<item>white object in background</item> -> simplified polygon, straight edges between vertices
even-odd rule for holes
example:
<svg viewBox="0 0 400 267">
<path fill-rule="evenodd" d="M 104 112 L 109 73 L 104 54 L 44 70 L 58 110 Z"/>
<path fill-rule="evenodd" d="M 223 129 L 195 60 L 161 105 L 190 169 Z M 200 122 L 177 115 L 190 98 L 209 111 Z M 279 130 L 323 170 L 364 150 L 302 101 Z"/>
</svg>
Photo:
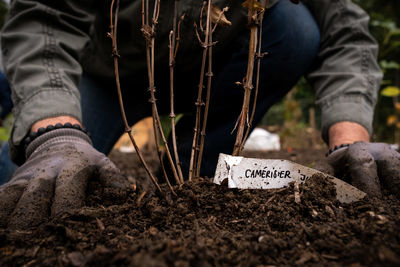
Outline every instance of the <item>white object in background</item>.
<svg viewBox="0 0 400 267">
<path fill-rule="evenodd" d="M 391 149 L 398 151 L 399 151 L 399 145 L 397 144 L 390 144 Z"/>
<path fill-rule="evenodd" d="M 281 149 L 280 142 L 280 138 L 278 134 L 275 134 L 271 133 L 264 129 L 260 128 L 255 128 L 249 136 L 244 146 L 244 150 L 253 151 L 278 151 Z"/>
<path fill-rule="evenodd" d="M 134 147 L 132 146 L 124 145 L 126 146 L 120 146 L 118 150 L 120 151 L 118 152 L 125 153 L 134 153 L 136 152 Z"/>
<path fill-rule="evenodd" d="M 343 203 L 349 203 L 364 198 L 366 194 L 353 186 L 339 179 L 308 167 L 286 160 L 275 160 L 248 158 L 228 155 L 220 153 L 213 183 L 220 184 L 227 179 L 229 188 L 250 189 L 266 189 L 281 188 L 286 186 L 292 182 L 302 183 L 315 174 L 320 174 L 330 179 L 334 183 L 338 200 Z"/>
</svg>

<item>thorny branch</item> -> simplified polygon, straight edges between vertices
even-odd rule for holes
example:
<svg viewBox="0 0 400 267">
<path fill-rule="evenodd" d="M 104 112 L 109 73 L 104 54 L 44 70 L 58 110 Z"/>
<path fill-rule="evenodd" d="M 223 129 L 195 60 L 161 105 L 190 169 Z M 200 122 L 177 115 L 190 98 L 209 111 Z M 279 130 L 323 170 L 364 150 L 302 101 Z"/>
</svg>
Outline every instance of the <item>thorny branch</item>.
<svg viewBox="0 0 400 267">
<path fill-rule="evenodd" d="M 261 44 L 261 40 L 258 40 L 258 31 L 260 30 L 259 26 L 262 22 L 261 18 L 265 10 L 266 1 L 263 1 L 264 6 L 260 7 L 262 8 L 257 7 L 256 3 L 259 4 L 256 0 L 247 0 L 248 14 L 248 22 L 250 30 L 249 46 L 248 59 L 248 63 L 246 75 L 242 84 L 244 91 L 244 95 L 241 113 L 240 114 L 237 125 L 237 131 L 236 140 L 234 146 L 233 155 L 238 156 L 243 147 L 247 134 L 245 136 L 245 131 L 246 125 L 250 131 L 251 123 L 249 117 L 249 109 L 251 94 L 253 87 L 254 64 L 258 42 Z M 253 110 L 255 110 L 255 104 L 257 99 L 255 97 L 254 101 Z M 257 74 L 257 83 L 258 85 L 259 74 Z"/>
<path fill-rule="evenodd" d="M 213 34 L 218 25 L 230 26 L 231 22 L 227 20 L 224 14 L 228 9 L 227 7 L 221 10 L 210 1 L 204 1 L 200 12 L 199 29 L 198 29 L 196 22 L 195 25 L 196 35 L 203 50 L 197 99 L 195 103 L 196 107 L 196 115 L 192 148 L 190 160 L 189 173 L 189 181 L 194 177 L 199 177 L 201 166 L 205 140 L 207 121 L 209 109 L 211 87 L 213 74 L 212 69 L 212 59 L 213 51 L 212 47 L 217 43 L 213 41 Z M 205 102 L 203 100 L 204 77 L 207 77 Z M 207 6 L 206 26 L 203 25 L 203 16 Z M 204 35 L 204 40 L 203 42 L 200 36 L 199 30 Z M 207 73 L 206 71 L 206 65 L 208 63 Z"/>
<path fill-rule="evenodd" d="M 217 27 L 220 23 L 224 23 L 226 25 L 231 25 L 230 21 L 227 21 L 223 13 L 229 10 L 226 6 L 221 12 L 215 5 L 211 5 L 211 16 L 210 26 L 211 29 L 213 21 L 215 24 L 210 33 L 208 44 L 208 70 L 206 74 L 207 78 L 206 100 L 204 109 L 203 118 L 203 122 L 201 131 L 200 135 L 201 135 L 200 145 L 198 155 L 196 167 L 196 177 L 200 177 L 200 172 L 204 147 L 206 131 L 207 121 L 208 116 L 210 99 L 212 78 L 213 77 L 212 66 L 212 62 L 213 46 L 217 43 L 213 41 L 213 34 Z"/>
<path fill-rule="evenodd" d="M 199 141 L 201 121 L 201 109 L 205 104 L 202 99 L 204 84 L 204 80 L 205 70 L 207 58 L 207 53 L 210 47 L 211 42 L 210 41 L 212 33 L 211 16 L 211 10 L 212 0 L 209 0 L 208 3 L 204 0 L 200 14 L 200 19 L 199 26 L 200 24 L 200 29 L 204 34 L 204 42 L 201 41 L 200 36 L 197 29 L 197 25 L 195 24 L 196 29 L 196 33 L 203 49 L 202 60 L 200 74 L 200 78 L 198 88 L 198 94 L 197 99 L 195 103 L 196 107 L 196 115 L 192 148 L 190 160 L 189 171 L 189 182 L 198 173 L 197 169 L 201 167 L 194 164 L 198 162 L 199 150 Z M 202 22 L 204 9 L 207 4 L 206 30 L 204 30 L 203 24 Z"/>
<path fill-rule="evenodd" d="M 159 150 L 158 140 L 158 136 L 161 137 L 165 150 L 165 155 L 166 155 L 174 177 L 177 184 L 183 184 L 178 175 L 176 167 L 171 155 L 168 144 L 163 131 L 156 103 L 155 92 L 156 91 L 155 84 L 155 29 L 158 22 L 159 15 L 160 11 L 160 0 L 155 0 L 152 19 L 151 20 L 151 24 L 149 24 L 149 0 L 142 0 L 142 23 L 144 23 L 141 30 L 144 37 L 146 41 L 146 52 L 149 86 L 150 98 L 149 102 L 151 103 L 152 107 L 153 126 L 155 134 L 155 141 Z M 172 190 L 163 163 L 162 165 L 161 153 L 159 153 L 159 157 L 165 178 L 171 189 Z"/>
<path fill-rule="evenodd" d="M 170 113 L 175 164 L 171 154 L 162 127 L 156 103 L 155 90 L 155 30 L 160 12 L 160 0 L 155 0 L 152 17 L 149 16 L 149 0 L 142 0 L 142 26 L 141 30 L 146 42 L 146 54 L 150 97 L 149 101 L 152 105 L 153 124 L 160 162 L 166 180 L 172 192 L 174 192 L 166 173 L 161 157 L 162 152 L 159 145 L 159 140 L 162 140 L 170 166 L 177 184 L 184 183 L 177 149 L 175 128 L 174 93 L 174 71 L 176 55 L 178 50 L 180 37 L 179 30 L 183 15 L 177 26 L 177 13 L 179 0 L 175 0 L 173 24 L 173 28 L 170 33 L 169 40 L 170 94 L 170 103 L 171 109 Z M 194 133 L 189 170 L 189 181 L 195 176 L 199 176 L 200 172 L 209 106 L 211 85 L 213 75 L 212 70 L 212 56 L 214 43 L 212 35 L 218 24 L 231 25 L 225 17 L 226 8 L 221 11 L 210 0 L 203 2 L 200 14 L 199 29 L 195 25 L 197 37 L 203 49 L 198 94 L 196 101 L 196 115 Z M 261 53 L 262 21 L 267 0 L 262 0 L 260 10 L 256 0 L 246 0 L 248 11 L 248 20 L 250 32 L 248 63 L 246 75 L 241 84 L 244 89 L 244 96 L 241 113 L 238 119 L 236 140 L 233 155 L 239 154 L 250 131 L 255 111 L 259 85 L 260 69 L 260 62 L 265 53 Z M 112 40 L 112 52 L 120 105 L 125 127 L 142 163 L 154 184 L 161 193 L 161 189 L 155 178 L 151 173 L 140 152 L 133 137 L 131 129 L 128 124 L 125 114 L 120 85 L 118 63 L 119 57 L 117 46 L 117 28 L 119 1 L 120 0 L 112 0 L 110 11 L 110 36 Z M 253 86 L 254 66 L 257 58 L 256 85 L 251 114 L 249 119 L 250 102 Z M 203 101 L 204 77 L 207 76 L 205 99 Z M 206 24 L 204 29 L 203 20 L 205 9 L 207 9 Z M 200 36 L 199 30 L 204 35 L 204 41 Z M 205 67 L 208 62 L 207 73 Z M 115 1 L 117 3 L 114 11 Z"/>
<path fill-rule="evenodd" d="M 257 61 L 256 82 L 256 84 L 254 94 L 254 98 L 253 102 L 251 115 L 248 124 L 245 135 L 242 141 L 241 148 L 240 150 L 243 150 L 244 145 L 250 132 L 255 113 L 258 96 L 260 80 L 260 75 L 261 61 L 264 56 L 268 54 L 267 52 L 261 53 L 262 47 L 262 37 L 263 27 L 262 23 L 266 6 L 267 4 L 267 0 L 262 0 L 261 3 L 262 8 L 265 8 L 260 13 L 258 17 L 258 29 L 259 35 L 258 39 L 259 41 L 257 45 L 257 52 L 256 57 Z"/>
<path fill-rule="evenodd" d="M 156 179 L 151 172 L 147 164 L 144 159 L 142 154 L 133 136 L 131 127 L 129 126 L 126 115 L 123 102 L 120 82 L 119 71 L 119 60 L 120 56 L 118 52 L 117 41 L 117 27 L 119 7 L 119 0 L 116 0 L 116 6 L 114 11 L 115 0 L 112 0 L 110 11 L 110 31 L 108 34 L 112 41 L 112 54 L 114 61 L 114 69 L 119 101 L 121 112 L 123 119 L 125 127 L 125 131 L 127 132 L 140 160 L 148 175 L 159 192 L 162 193 L 162 191 Z"/>
<path fill-rule="evenodd" d="M 181 39 L 180 36 L 180 31 L 181 25 L 186 15 L 184 13 L 180 18 L 178 25 L 177 24 L 176 40 L 174 55 L 174 59 L 176 58 L 177 52 L 179 48 L 180 40 Z"/>
<path fill-rule="evenodd" d="M 176 48 L 178 47 L 177 42 L 179 45 L 179 41 L 176 36 L 177 26 L 177 17 L 179 0 L 175 0 L 174 7 L 173 28 L 169 36 L 169 57 L 170 79 L 170 115 L 169 115 L 171 122 L 171 132 L 173 149 L 175 160 L 177 172 L 181 183 L 185 183 L 184 182 L 177 146 L 176 137 L 176 131 L 175 126 L 176 122 L 175 119 L 176 117 L 174 109 L 174 73 L 175 61 L 177 50 Z M 180 24 L 182 20 L 178 23 Z M 180 28 L 178 25 L 178 29 Z M 179 31 L 178 36 L 179 38 Z"/>
</svg>

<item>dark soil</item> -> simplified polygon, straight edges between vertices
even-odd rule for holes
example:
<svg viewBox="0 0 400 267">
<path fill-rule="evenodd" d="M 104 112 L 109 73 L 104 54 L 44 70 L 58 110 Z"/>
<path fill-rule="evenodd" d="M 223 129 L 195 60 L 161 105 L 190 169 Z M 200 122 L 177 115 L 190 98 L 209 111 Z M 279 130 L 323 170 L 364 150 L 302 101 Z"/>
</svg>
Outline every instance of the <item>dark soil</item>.
<svg viewBox="0 0 400 267">
<path fill-rule="evenodd" d="M 149 193 L 143 195 L 143 187 L 132 188 L 128 194 L 102 188 L 95 182 L 91 183 L 85 207 L 60 218 L 54 218 L 35 229 L 23 231 L 12 231 L 0 228 L 0 265 L 87 266 L 118 266 L 122 265 L 139 266 L 282 266 L 305 265 L 322 266 L 400 266 L 400 200 L 387 194 L 383 199 L 367 199 L 351 204 L 341 204 L 336 200 L 334 187 L 322 177 L 315 176 L 300 187 L 300 204 L 295 202 L 293 186 L 277 190 L 238 190 L 216 185 L 208 178 L 195 180 L 175 190 L 178 196 L 169 195 L 164 199 Z M 323 151 L 306 151 L 248 154 L 248 156 L 291 159 L 304 165 L 324 169 Z M 115 152 L 110 156 L 126 174 L 134 179 L 146 176 L 133 154 L 127 156 Z"/>
</svg>

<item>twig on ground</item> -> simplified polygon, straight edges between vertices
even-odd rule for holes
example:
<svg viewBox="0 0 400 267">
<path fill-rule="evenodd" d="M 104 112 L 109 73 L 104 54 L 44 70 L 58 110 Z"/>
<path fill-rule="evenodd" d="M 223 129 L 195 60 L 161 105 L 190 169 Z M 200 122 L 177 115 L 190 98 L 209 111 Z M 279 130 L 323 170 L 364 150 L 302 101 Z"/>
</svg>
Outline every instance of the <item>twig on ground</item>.
<svg viewBox="0 0 400 267">
<path fill-rule="evenodd" d="M 104 231 L 105 229 L 105 227 L 103 223 L 100 219 L 96 217 L 96 219 L 97 225 L 100 230 L 100 231 Z"/>
<path fill-rule="evenodd" d="M 144 197 L 147 193 L 148 192 L 144 191 L 138 196 L 137 200 L 136 204 L 137 202 L 137 206 L 140 206 L 141 204 L 141 202 Z"/>
<path fill-rule="evenodd" d="M 301 199 L 300 194 L 299 184 L 298 182 L 294 182 L 294 195 L 295 203 L 299 204 L 301 203 Z"/>
</svg>

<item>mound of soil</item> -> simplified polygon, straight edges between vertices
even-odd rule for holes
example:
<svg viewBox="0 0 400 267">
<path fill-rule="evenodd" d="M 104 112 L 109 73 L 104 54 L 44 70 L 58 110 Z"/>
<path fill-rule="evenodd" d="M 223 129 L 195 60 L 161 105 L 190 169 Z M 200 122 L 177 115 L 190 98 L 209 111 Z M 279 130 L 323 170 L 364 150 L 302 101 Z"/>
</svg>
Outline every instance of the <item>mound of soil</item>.
<svg viewBox="0 0 400 267">
<path fill-rule="evenodd" d="M 341 266 L 345 265 L 358 266 L 400 266 L 400 200 L 388 194 L 382 199 L 367 198 L 351 204 L 342 204 L 336 200 L 334 186 L 322 176 L 314 176 L 300 187 L 300 203 L 296 203 L 294 186 L 276 190 L 238 190 L 216 185 L 208 178 L 202 178 L 175 188 L 176 196 L 169 194 L 163 198 L 150 193 L 145 194 L 143 188 L 132 188 L 128 193 L 102 188 L 95 182 L 91 182 L 85 207 L 62 217 L 54 218 L 37 228 L 24 231 L 12 231 L 0 228 L 0 265 L 51 266 L 118 266 L 122 265 L 139 266 L 275 266 L 288 265 Z M 132 178 L 144 177 L 144 170 L 137 165 L 135 157 L 115 153 L 110 157 Z M 308 162 L 302 161 L 301 151 L 295 155 L 286 153 L 274 155 L 266 153 L 262 156 L 270 158 L 288 158 L 309 166 L 321 166 L 323 152 L 314 153 L 307 151 Z"/>
</svg>

